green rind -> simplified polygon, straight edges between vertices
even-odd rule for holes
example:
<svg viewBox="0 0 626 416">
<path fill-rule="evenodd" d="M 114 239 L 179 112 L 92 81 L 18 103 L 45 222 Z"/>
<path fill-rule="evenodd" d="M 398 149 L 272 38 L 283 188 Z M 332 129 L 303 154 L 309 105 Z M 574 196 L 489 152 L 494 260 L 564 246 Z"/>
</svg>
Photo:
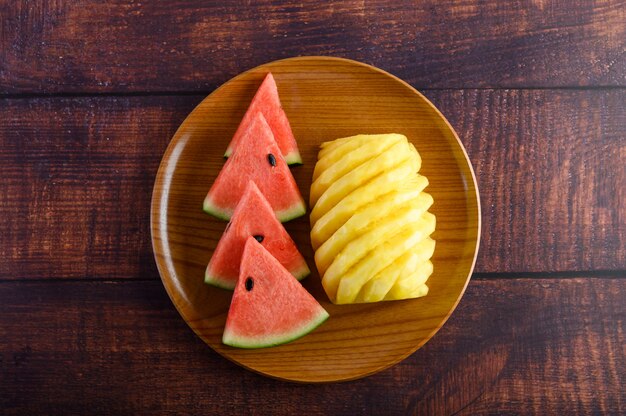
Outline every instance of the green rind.
<svg viewBox="0 0 626 416">
<path fill-rule="evenodd" d="M 294 272 L 289 272 L 299 281 L 303 280 L 305 278 L 310 275 L 311 272 L 305 260 L 303 263 L 301 267 L 299 268 Z"/>
<path fill-rule="evenodd" d="M 205 198 L 203 202 L 203 211 L 208 214 L 222 220 L 229 221 L 232 215 L 223 210 L 219 208 L 215 205 L 210 202 L 208 198 Z"/>
<path fill-rule="evenodd" d="M 306 206 L 303 199 L 302 199 L 291 208 L 284 210 L 275 212 L 276 216 L 281 223 L 286 222 L 304 215 L 306 214 Z M 203 205 L 203 211 L 208 214 L 220 219 L 227 221 L 231 219 L 232 215 L 210 202 L 209 198 L 205 198 Z"/>
<path fill-rule="evenodd" d="M 266 348 L 284 344 L 294 341 L 306 335 L 314 330 L 329 318 L 329 313 L 320 307 L 320 312 L 309 322 L 307 324 L 288 333 L 280 335 L 270 339 L 266 339 L 261 341 L 257 338 L 252 338 L 241 336 L 238 337 L 231 334 L 225 330 L 221 341 L 226 345 L 239 348 L 250 349 Z"/>
<path fill-rule="evenodd" d="M 301 156 L 298 150 L 295 150 L 283 156 L 285 160 L 288 165 L 301 165 L 303 164 Z M 227 159 L 232 153 L 232 151 L 229 147 L 224 154 L 223 158 Z"/>
<path fill-rule="evenodd" d="M 281 223 L 283 223 L 291 220 L 297 218 L 306 214 L 306 206 L 302 198 L 300 201 L 291 208 L 284 210 L 275 212 L 276 216 Z"/>
<path fill-rule="evenodd" d="M 236 285 L 236 282 L 234 282 L 229 279 L 222 279 L 219 275 L 211 274 L 206 269 L 205 274 L 204 283 L 223 289 L 233 291 Z M 309 276 L 311 272 L 305 260 L 303 261 L 302 266 L 294 271 L 289 271 L 299 282 L 308 276 Z"/>
<path fill-rule="evenodd" d="M 288 165 L 302 165 L 302 159 L 300 154 L 298 150 L 295 150 L 283 156 L 285 160 Z"/>
<path fill-rule="evenodd" d="M 223 289 L 233 291 L 236 285 L 236 280 L 235 282 L 228 280 L 223 279 L 216 275 L 211 274 L 206 271 L 205 274 L 204 282 L 207 284 L 218 287 Z"/>
</svg>

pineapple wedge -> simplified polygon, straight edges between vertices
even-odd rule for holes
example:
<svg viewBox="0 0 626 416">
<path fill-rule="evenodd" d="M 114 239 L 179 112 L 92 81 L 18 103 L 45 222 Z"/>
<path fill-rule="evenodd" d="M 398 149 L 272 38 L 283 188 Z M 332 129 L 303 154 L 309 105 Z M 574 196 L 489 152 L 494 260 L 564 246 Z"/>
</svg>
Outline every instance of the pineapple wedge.
<svg viewBox="0 0 626 416">
<path fill-rule="evenodd" d="M 311 211 L 311 242 L 315 252 L 315 262 L 321 277 L 323 287 L 331 301 L 336 304 L 404 299 L 425 296 L 429 290 L 425 283 L 433 271 L 433 265 L 430 260 L 435 250 L 435 241 L 430 237 L 436 227 L 436 218 L 429 210 L 433 203 L 433 197 L 424 191 L 429 182 L 426 177 L 418 173 L 421 167 L 421 156 L 405 136 L 397 134 L 381 135 L 360 135 L 343 138 L 322 144 L 314 171 L 310 195 Z"/>
<path fill-rule="evenodd" d="M 409 250 L 372 278 L 362 287 L 354 303 L 364 303 L 377 302 L 383 300 L 386 295 L 397 280 L 402 276 L 411 274 L 419 263 L 416 254 L 412 252 L 413 248 Z"/>
<path fill-rule="evenodd" d="M 413 274 L 397 280 L 387 294 L 385 295 L 384 300 L 398 300 L 412 298 L 426 295 L 428 291 L 428 288 L 425 283 L 428 278 L 433 272 L 433 265 L 430 260 L 426 260 L 417 266 Z"/>
<path fill-rule="evenodd" d="M 361 260 L 384 241 L 395 239 L 395 235 L 403 229 L 409 229 L 418 225 L 423 227 L 421 231 L 425 233 L 434 231 L 434 221 L 428 221 L 432 219 L 427 216 L 423 217 L 424 209 L 414 200 L 408 203 L 406 207 L 401 208 L 394 216 L 381 221 L 364 234 L 348 243 L 345 247 L 334 259 L 327 269 L 323 271 L 319 270 L 324 276 L 325 281 L 331 285 L 345 276 L 350 268 Z"/>
<path fill-rule="evenodd" d="M 409 179 L 399 185 L 400 188 L 382 196 L 358 211 L 327 240 L 318 248 L 315 254 L 315 260 L 319 273 L 324 274 L 332 262 L 348 244 L 373 228 L 380 227 L 384 220 L 391 216 L 393 219 L 398 213 L 398 207 L 405 207 L 409 206 L 417 209 L 418 217 L 434 203 L 431 195 L 420 191 L 428 184 L 424 176 L 417 176 Z M 418 178 L 423 178 L 423 181 L 418 181 Z"/>
<path fill-rule="evenodd" d="M 318 154 L 318 161 L 314 169 L 313 179 L 314 181 L 329 167 L 338 163 L 343 164 L 345 157 L 366 144 L 372 142 L 384 142 L 388 144 L 387 147 L 400 140 L 406 140 L 405 136 L 398 134 L 375 134 L 371 135 L 360 135 L 352 136 L 328 142 L 322 143 L 321 148 Z"/>
<path fill-rule="evenodd" d="M 327 278 L 328 273 L 324 275 L 322 282 L 327 294 L 334 303 L 339 304 L 344 304 L 353 303 L 361 289 L 370 279 L 398 258 L 414 245 L 425 237 L 425 231 L 428 227 L 427 222 L 434 222 L 434 216 L 426 212 L 423 217 L 418 221 L 408 225 L 398 234 L 376 246 L 368 255 L 351 268 L 345 274 L 333 279 Z M 429 216 L 433 216 L 432 220 Z M 336 294 L 334 290 L 336 287 Z"/>
<path fill-rule="evenodd" d="M 419 169 L 421 161 L 417 153 L 410 150 L 411 145 L 406 142 L 399 142 L 381 154 L 359 166 L 336 181 L 316 200 L 315 205 L 310 214 L 311 221 L 315 222 L 344 198 L 352 191 L 359 188 L 372 179 L 384 172 L 408 159 L 414 159 L 415 166 L 414 173 Z"/>
<path fill-rule="evenodd" d="M 394 297 L 389 294 L 383 299 L 387 301 L 392 300 L 397 300 L 412 299 L 425 296 L 427 295 L 429 291 L 429 287 L 425 284 L 421 284 L 423 285 L 418 286 L 415 290 L 409 293 L 401 295 L 398 297 Z"/>
<path fill-rule="evenodd" d="M 363 286 L 356 299 L 357 302 L 376 302 L 384 300 L 399 299 L 404 299 L 409 295 L 416 286 L 423 285 L 432 272 L 432 265 L 429 261 L 434 252 L 435 246 L 435 242 L 432 238 L 427 237 L 410 249 L 388 267 L 371 279 Z M 395 287 L 394 296 L 390 296 L 388 292 Z M 406 285 L 412 281 L 415 282 L 413 286 L 406 288 Z M 430 263 L 430 270 L 426 264 L 426 262 Z"/>
<path fill-rule="evenodd" d="M 412 158 L 404 160 L 401 164 L 380 175 L 361 187 L 356 189 L 344 198 L 316 221 L 312 221 L 311 241 L 314 249 L 316 249 L 327 240 L 359 209 L 373 200 L 387 193 L 396 186 L 398 182 L 415 174 L 415 166 L 416 161 Z"/>
<path fill-rule="evenodd" d="M 398 135 L 385 135 L 377 139 L 378 136 L 367 136 L 369 140 L 365 140 L 363 144 L 356 148 L 341 156 L 341 163 L 332 163 L 325 170 L 323 166 L 322 160 L 316 165 L 319 169 L 324 169 L 315 179 L 311 187 L 310 200 L 310 206 L 314 206 L 322 194 L 334 183 L 344 176 L 362 165 L 366 162 L 391 149 L 395 145 L 402 142 L 408 144 L 406 137 Z M 327 158 L 323 159 L 332 162 L 331 158 Z M 359 143 L 354 141 L 351 143 Z M 359 138 L 359 136 L 354 137 Z"/>
</svg>

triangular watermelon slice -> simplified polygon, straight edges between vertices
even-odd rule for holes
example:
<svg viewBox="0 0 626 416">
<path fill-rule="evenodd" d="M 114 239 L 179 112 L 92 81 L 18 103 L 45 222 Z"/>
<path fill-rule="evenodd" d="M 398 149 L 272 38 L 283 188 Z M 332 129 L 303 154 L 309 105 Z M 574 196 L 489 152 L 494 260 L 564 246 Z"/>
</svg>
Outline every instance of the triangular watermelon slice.
<svg viewBox="0 0 626 416">
<path fill-rule="evenodd" d="M 260 191 L 254 182 L 250 180 L 240 201 L 235 210 L 231 220 L 219 241 L 208 265 L 205 276 L 205 282 L 226 289 L 234 289 L 238 279 L 242 254 L 248 237 L 252 236 L 258 241 L 295 277 L 299 280 L 307 276 L 310 272 L 305 260 L 298 250 L 295 244 L 283 226 L 276 217 L 269 203 Z"/>
<path fill-rule="evenodd" d="M 223 335 L 223 344 L 243 348 L 260 348 L 273 346 L 289 342 L 305 335 L 325 321 L 329 315 L 315 299 L 254 237 L 249 237 L 246 243 L 242 258 L 239 277 L 231 302 Z"/>
<path fill-rule="evenodd" d="M 241 140 L 236 150 L 226 162 L 204 200 L 203 209 L 208 213 L 220 218 L 229 220 L 249 181 L 253 180 L 257 185 L 272 207 L 278 219 L 282 222 L 298 217 L 304 214 L 306 210 L 304 202 L 293 176 L 287 164 L 281 155 L 270 128 L 262 114 L 257 112 L 242 135 Z"/>
<path fill-rule="evenodd" d="M 253 98 L 250 105 L 238 127 L 225 153 L 225 157 L 229 157 L 239 144 L 247 126 L 256 113 L 260 111 L 266 119 L 273 133 L 284 158 L 289 165 L 302 163 L 301 157 L 290 124 L 281 104 L 276 83 L 272 74 L 268 73 Z"/>
</svg>

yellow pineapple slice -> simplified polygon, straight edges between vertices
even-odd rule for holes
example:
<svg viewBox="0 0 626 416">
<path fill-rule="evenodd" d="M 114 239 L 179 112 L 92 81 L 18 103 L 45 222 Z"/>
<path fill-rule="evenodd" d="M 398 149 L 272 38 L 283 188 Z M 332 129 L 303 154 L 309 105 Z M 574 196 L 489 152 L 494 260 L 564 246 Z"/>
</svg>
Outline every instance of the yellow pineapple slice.
<svg viewBox="0 0 626 416">
<path fill-rule="evenodd" d="M 419 264 L 413 274 L 407 276 L 396 281 L 384 298 L 384 300 L 396 300 L 407 299 L 426 295 L 428 292 L 428 288 L 425 283 L 433 271 L 433 264 L 429 259 Z"/>
<path fill-rule="evenodd" d="M 332 280 L 326 280 L 328 272 L 321 281 L 326 292 L 334 303 L 339 304 L 353 303 L 361 289 L 370 279 L 394 261 L 427 235 L 429 228 L 428 223 L 434 223 L 434 216 L 426 212 L 420 220 L 410 224 L 397 234 L 376 246 L 370 253 L 346 272 Z M 334 289 L 336 284 L 336 294 Z"/>
<path fill-rule="evenodd" d="M 402 143 L 408 144 L 406 137 L 399 135 L 378 135 L 374 136 L 367 136 L 369 140 L 361 140 L 350 142 L 361 144 L 353 149 L 348 149 L 349 152 L 341 156 L 341 163 L 334 162 L 324 169 L 324 162 L 332 162 L 331 158 L 326 158 L 319 161 L 316 165 L 316 169 L 320 170 L 323 169 L 316 178 L 311 186 L 310 201 L 310 206 L 314 206 L 322 194 L 334 183 L 345 175 L 350 173 L 368 161 L 388 151 L 394 151 L 395 144 Z M 361 136 L 354 136 L 358 138 Z"/>
<path fill-rule="evenodd" d="M 373 227 L 377 227 L 379 223 L 389 217 L 395 216 L 401 207 L 411 206 L 418 209 L 420 215 L 428 209 L 433 203 L 432 195 L 422 192 L 428 181 L 418 181 L 418 176 L 414 176 L 398 184 L 399 189 L 386 194 L 359 210 L 328 239 L 318 248 L 315 254 L 315 261 L 320 274 L 324 274 L 337 255 L 352 241 L 359 237 Z"/>
<path fill-rule="evenodd" d="M 328 142 L 322 143 L 321 148 L 318 154 L 318 161 L 314 169 L 313 182 L 329 167 L 339 163 L 343 163 L 345 157 L 362 146 L 367 143 L 378 141 L 383 141 L 390 145 L 400 140 L 406 140 L 405 136 L 398 134 L 373 134 L 369 135 L 357 135 L 338 139 Z"/>
<path fill-rule="evenodd" d="M 403 180 L 411 175 L 415 175 L 415 171 L 416 162 L 413 158 L 405 159 L 405 160 L 397 166 L 380 175 L 349 194 L 316 221 L 312 221 L 311 240 L 314 249 L 316 249 L 327 240 L 359 209 L 373 200 L 389 192 L 396 186 L 398 182 Z M 427 182 L 426 178 L 421 176 L 423 182 Z"/>
<path fill-rule="evenodd" d="M 415 280 L 415 286 L 424 284 L 427 278 L 432 272 L 432 263 L 430 272 L 424 277 L 425 270 L 423 264 L 430 259 L 434 252 L 435 246 L 435 242 L 432 238 L 427 237 L 410 249 L 389 266 L 371 279 L 363 286 L 356 300 L 358 302 L 377 302 L 385 299 L 392 287 L 399 286 L 396 290 L 402 292 L 404 286 L 396 284 L 398 281 Z M 407 296 L 412 292 L 408 291 Z"/>
<path fill-rule="evenodd" d="M 429 291 L 429 287 L 425 284 L 419 285 L 416 289 L 409 293 L 408 294 L 397 297 L 388 296 L 384 300 L 388 301 L 391 300 L 397 300 L 412 299 L 422 297 L 427 295 Z"/>
<path fill-rule="evenodd" d="M 371 135 L 359 135 L 338 139 L 332 141 L 321 143 L 321 148 L 318 154 L 318 160 L 314 168 L 313 181 L 315 181 L 324 171 L 338 163 L 340 164 L 344 162 L 344 158 L 361 147 L 369 143 L 375 142 L 379 142 L 387 148 L 399 141 L 403 140 L 407 140 L 405 136 L 397 134 L 375 134 Z"/>
<path fill-rule="evenodd" d="M 362 287 L 354 303 L 363 303 L 376 302 L 384 299 L 384 297 L 401 275 L 404 275 L 412 272 L 418 264 L 417 255 L 413 252 L 413 248 L 409 250 L 372 278 Z"/>
<path fill-rule="evenodd" d="M 421 159 L 415 147 L 401 134 L 384 135 L 360 135 L 343 138 L 322 144 L 314 171 L 310 195 L 312 210 L 310 216 L 312 245 L 315 250 L 315 262 L 322 278 L 322 284 L 331 301 L 340 304 L 411 298 L 427 295 L 428 289 L 425 283 L 432 272 L 431 258 L 436 244 L 430 236 L 435 229 L 436 217 L 427 211 L 433 203 L 433 198 L 423 191 L 429 181 L 418 173 L 421 166 Z"/>
<path fill-rule="evenodd" d="M 410 151 L 410 145 L 406 142 L 399 142 L 378 156 L 362 164 L 333 183 L 328 188 L 317 200 L 310 214 L 311 221 L 315 222 L 322 216 L 332 208 L 348 194 L 368 182 L 373 178 L 408 159 L 415 158 L 416 153 Z M 418 157 L 415 161 L 416 166 L 415 173 L 420 168 L 420 160 Z"/>
<path fill-rule="evenodd" d="M 420 223 L 424 210 L 413 201 L 408 202 L 406 207 L 398 207 L 397 213 L 389 218 L 384 219 L 375 224 L 364 234 L 348 243 L 342 251 L 333 259 L 326 271 L 319 270 L 323 275 L 323 281 L 332 287 L 351 267 L 365 257 L 383 241 L 396 238 L 394 236 L 404 228 L 416 227 L 416 224 Z M 421 221 L 425 226 L 429 225 L 423 221 Z M 425 227 L 423 231 L 428 231 Z"/>
</svg>

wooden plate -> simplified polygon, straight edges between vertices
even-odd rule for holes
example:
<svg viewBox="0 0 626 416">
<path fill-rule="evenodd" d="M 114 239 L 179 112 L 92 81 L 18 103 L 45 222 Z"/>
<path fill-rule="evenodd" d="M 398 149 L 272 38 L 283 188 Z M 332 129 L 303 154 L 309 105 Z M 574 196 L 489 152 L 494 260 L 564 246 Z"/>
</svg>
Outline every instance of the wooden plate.
<svg viewBox="0 0 626 416">
<path fill-rule="evenodd" d="M 178 129 L 165 153 L 156 178 L 151 207 L 151 227 L 154 252 L 164 286 L 181 315 L 197 335 L 221 355 L 251 370 L 276 378 L 305 382 L 323 382 L 353 379 L 373 374 L 402 360 L 423 345 L 443 325 L 458 303 L 467 285 L 475 262 L 480 232 L 480 209 L 475 178 L 465 150 L 449 123 L 429 101 L 405 82 L 377 68 L 350 60 L 326 57 L 299 57 L 272 62 L 243 73 L 224 84 L 199 104 Z M 421 172 L 431 181 L 428 189 L 435 201 L 431 211 L 437 216 L 436 249 L 433 260 L 434 272 L 428 282 L 429 296 L 413 300 L 342 306 L 333 305 L 325 295 L 315 268 L 309 237 L 310 229 L 307 216 L 287 223 L 286 227 L 305 256 L 314 273 L 302 282 L 331 315 L 322 326 L 306 336 L 289 344 L 268 349 L 246 350 L 227 347 L 220 342 L 232 292 L 208 286 L 202 282 L 205 268 L 226 224 L 202 212 L 203 199 L 224 163 L 223 154 L 262 78 L 269 70 L 274 74 L 284 108 L 289 118 L 305 164 L 291 168 L 303 195 L 307 201 L 319 144 L 330 139 L 362 133 L 403 133 L 413 142 L 423 158 Z"/>
</svg>

